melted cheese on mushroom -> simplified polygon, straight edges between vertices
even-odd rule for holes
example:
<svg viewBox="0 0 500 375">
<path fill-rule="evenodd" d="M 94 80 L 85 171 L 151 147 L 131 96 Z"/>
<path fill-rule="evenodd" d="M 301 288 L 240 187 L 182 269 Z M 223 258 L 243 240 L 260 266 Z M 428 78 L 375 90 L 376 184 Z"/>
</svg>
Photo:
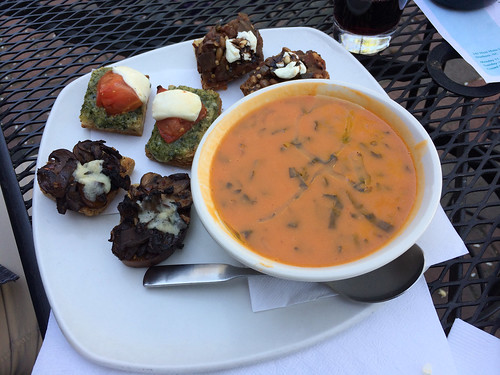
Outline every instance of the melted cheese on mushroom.
<svg viewBox="0 0 500 375">
<path fill-rule="evenodd" d="M 95 202 L 97 197 L 102 194 L 107 194 L 111 189 L 111 181 L 109 177 L 102 173 L 103 160 L 94 160 L 84 164 L 78 163 L 77 167 L 73 173 L 73 176 L 77 182 L 83 185 L 83 190 L 85 198 L 90 201 Z"/>
<path fill-rule="evenodd" d="M 156 229 L 165 233 L 170 233 L 176 236 L 185 225 L 177 211 L 176 205 L 172 202 L 164 200 L 153 209 L 146 207 L 149 205 L 137 202 L 140 208 L 138 216 L 140 222 L 146 224 L 148 229 Z"/>
</svg>

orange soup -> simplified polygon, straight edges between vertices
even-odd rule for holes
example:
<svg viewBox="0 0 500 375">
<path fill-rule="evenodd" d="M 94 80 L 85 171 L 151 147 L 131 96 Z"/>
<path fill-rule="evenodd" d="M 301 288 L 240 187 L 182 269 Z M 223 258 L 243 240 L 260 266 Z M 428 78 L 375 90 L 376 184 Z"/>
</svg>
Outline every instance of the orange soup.
<svg viewBox="0 0 500 375">
<path fill-rule="evenodd" d="M 369 111 L 351 102 L 326 96 L 303 96 L 285 98 L 266 104 L 244 117 L 226 134 L 217 149 L 210 171 L 210 189 L 216 209 L 229 230 L 249 249 L 269 259 L 296 266 L 319 267 L 342 264 L 364 257 L 380 248 L 404 226 L 416 199 L 416 173 L 413 160 L 405 143 L 387 123 Z"/>
</svg>

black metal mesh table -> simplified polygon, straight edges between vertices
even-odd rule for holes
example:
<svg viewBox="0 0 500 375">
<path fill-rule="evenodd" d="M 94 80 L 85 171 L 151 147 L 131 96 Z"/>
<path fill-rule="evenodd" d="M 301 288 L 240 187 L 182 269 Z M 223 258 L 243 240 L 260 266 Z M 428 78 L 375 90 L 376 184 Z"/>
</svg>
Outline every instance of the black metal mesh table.
<svg viewBox="0 0 500 375">
<path fill-rule="evenodd" d="M 203 36 L 208 27 L 219 21 L 227 22 L 241 11 L 249 14 L 257 28 L 308 26 L 333 35 L 332 2 L 327 0 L 235 1 L 171 1 L 51 0 L 27 1 L 2 1 L 0 9 L 0 122 L 2 126 L 0 180 L 42 332 L 45 331 L 49 308 L 45 298 L 35 259 L 31 227 L 31 199 L 37 155 L 46 120 L 58 93 L 70 82 L 97 67 L 160 47 Z M 375 56 L 357 56 L 392 98 L 412 113 L 429 133 L 437 148 L 442 162 L 443 176 L 442 206 L 469 249 L 468 255 L 433 266 L 426 273 L 429 288 L 445 333 L 457 317 L 500 337 L 500 119 L 500 85 L 475 82 L 465 85 L 448 78 L 447 67 L 460 57 L 444 41 L 415 5 L 409 2 L 390 48 Z"/>
</svg>

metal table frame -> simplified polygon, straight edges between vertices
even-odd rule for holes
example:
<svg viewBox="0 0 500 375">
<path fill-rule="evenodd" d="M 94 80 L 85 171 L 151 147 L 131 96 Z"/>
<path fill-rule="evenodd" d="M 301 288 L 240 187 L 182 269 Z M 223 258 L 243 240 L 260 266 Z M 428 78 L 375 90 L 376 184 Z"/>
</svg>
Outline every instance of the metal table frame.
<svg viewBox="0 0 500 375">
<path fill-rule="evenodd" d="M 59 92 L 70 82 L 94 68 L 160 47 L 203 36 L 208 27 L 219 21 L 225 23 L 241 11 L 247 13 L 258 28 L 309 26 L 333 35 L 332 2 L 323 0 L 245 1 L 104 1 L 46 0 L 30 1 L 4 1 L 0 6 L 0 120 L 2 131 L 0 138 L 0 181 L 42 334 L 46 331 L 49 309 L 36 263 L 31 227 L 31 199 L 37 154 L 46 119 Z M 442 206 L 469 249 L 469 255 L 431 267 L 426 276 L 432 297 L 444 330 L 448 331 L 455 318 L 460 318 L 498 337 L 500 333 L 500 199 L 500 94 L 500 84 L 465 85 L 448 78 L 447 65 L 460 57 L 439 35 L 414 3 L 409 2 L 390 48 L 375 56 L 357 56 L 391 97 L 414 115 L 429 133 L 439 152 L 443 169 Z"/>
</svg>

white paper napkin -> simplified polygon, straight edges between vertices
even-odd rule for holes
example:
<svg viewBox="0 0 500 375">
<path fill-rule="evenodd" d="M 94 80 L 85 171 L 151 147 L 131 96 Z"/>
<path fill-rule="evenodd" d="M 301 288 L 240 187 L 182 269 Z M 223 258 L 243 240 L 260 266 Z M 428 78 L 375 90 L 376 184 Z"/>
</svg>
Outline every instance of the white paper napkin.
<svg viewBox="0 0 500 375">
<path fill-rule="evenodd" d="M 271 361 L 257 363 L 252 366 L 210 373 L 224 375 L 300 375 L 304 374 L 327 375 L 357 375 L 361 374 L 380 375 L 394 374 L 417 375 L 424 375 L 427 368 L 433 371 L 427 374 L 438 375 L 457 375 L 451 353 L 444 332 L 441 327 L 431 300 L 425 280 L 421 278 L 408 292 L 396 299 L 383 304 L 370 316 L 353 327 L 335 336 L 309 348 Z M 84 375 L 116 375 L 125 373 L 117 370 L 104 368 L 88 361 L 79 355 L 67 342 L 59 329 L 55 320 L 51 314 L 46 337 L 33 371 L 33 375 L 57 375 L 61 374 Z"/>
<path fill-rule="evenodd" d="M 326 297 L 334 295 L 334 291 L 323 285 L 315 283 L 305 283 L 290 281 L 264 276 L 250 277 L 248 280 L 253 312 L 257 312 L 282 307 Z M 467 253 L 467 249 L 450 222 L 441 206 L 439 206 L 435 216 L 432 221 L 429 227 L 417 242 L 424 252 L 426 267 Z"/>
<path fill-rule="evenodd" d="M 460 319 L 456 319 L 448 336 L 448 340 L 457 370 L 457 375 L 471 375 L 475 374 L 488 375 L 496 375 L 500 374 L 500 339 L 469 324 Z"/>
<path fill-rule="evenodd" d="M 493 336 L 459 319 L 455 321 L 446 341 L 433 308 L 429 308 L 428 294 L 424 280 L 420 280 L 417 284 L 403 296 L 384 305 L 370 317 L 353 328 L 308 349 L 268 362 L 259 363 L 248 367 L 204 375 L 244 375 L 248 374 L 263 375 L 289 375 L 311 373 L 337 375 L 363 374 L 454 375 L 498 375 L 500 367 L 500 339 Z M 87 361 L 76 353 L 64 338 L 52 314 L 45 341 L 36 363 L 32 374 L 37 375 L 53 374 L 96 375 L 126 375 L 126 373 L 116 370 L 104 368 Z"/>
</svg>

